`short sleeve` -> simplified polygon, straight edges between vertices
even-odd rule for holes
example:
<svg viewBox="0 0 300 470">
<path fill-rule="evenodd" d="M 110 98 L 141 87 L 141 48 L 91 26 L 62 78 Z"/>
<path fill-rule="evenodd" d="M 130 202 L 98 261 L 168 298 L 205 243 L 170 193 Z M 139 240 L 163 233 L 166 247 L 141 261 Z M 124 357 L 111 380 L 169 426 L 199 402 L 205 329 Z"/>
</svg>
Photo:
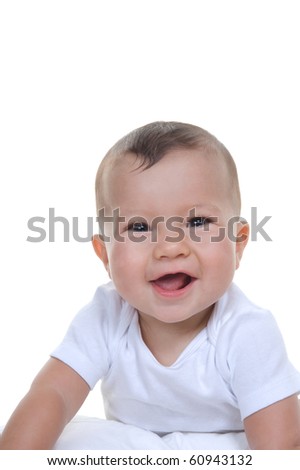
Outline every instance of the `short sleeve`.
<svg viewBox="0 0 300 470">
<path fill-rule="evenodd" d="M 300 375 L 289 361 L 283 340 L 276 322 L 271 313 L 263 310 L 258 312 L 242 314 L 224 325 L 223 330 L 220 334 L 218 351 L 219 361 L 223 376 L 229 384 L 231 391 L 235 396 L 243 419 L 261 409 L 287 397 L 300 392 Z"/>
<path fill-rule="evenodd" d="M 98 288 L 93 300 L 79 312 L 71 323 L 64 338 L 61 343 L 51 354 L 51 356 L 60 360 L 68 365 L 78 373 L 87 383 L 91 390 L 101 378 L 108 373 L 111 364 L 112 356 L 112 350 L 118 334 L 120 322 L 122 306 L 122 300 L 110 285 Z"/>
</svg>

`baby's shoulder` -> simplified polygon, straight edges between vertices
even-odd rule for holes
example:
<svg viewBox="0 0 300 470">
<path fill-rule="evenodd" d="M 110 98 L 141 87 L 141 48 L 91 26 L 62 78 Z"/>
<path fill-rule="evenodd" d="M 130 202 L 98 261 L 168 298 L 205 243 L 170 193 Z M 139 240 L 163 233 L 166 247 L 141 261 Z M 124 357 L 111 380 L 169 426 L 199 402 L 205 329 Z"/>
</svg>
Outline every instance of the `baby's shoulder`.
<svg viewBox="0 0 300 470">
<path fill-rule="evenodd" d="M 108 332 L 116 332 L 127 327 L 130 323 L 134 315 L 135 311 L 119 294 L 116 290 L 113 283 L 109 281 L 109 283 L 102 285 L 97 288 L 92 300 L 79 311 L 75 320 L 91 325 L 90 328 L 101 329 Z"/>
<path fill-rule="evenodd" d="M 253 333 L 254 336 L 266 334 L 270 329 L 277 330 L 277 325 L 274 317 L 270 311 L 259 306 L 250 300 L 241 290 L 241 289 L 233 283 L 227 291 L 217 303 L 213 314 L 208 325 L 208 335 L 210 340 L 216 347 L 228 343 L 228 346 L 233 346 L 235 341 L 239 341 L 246 336 L 247 337 Z"/>
</svg>

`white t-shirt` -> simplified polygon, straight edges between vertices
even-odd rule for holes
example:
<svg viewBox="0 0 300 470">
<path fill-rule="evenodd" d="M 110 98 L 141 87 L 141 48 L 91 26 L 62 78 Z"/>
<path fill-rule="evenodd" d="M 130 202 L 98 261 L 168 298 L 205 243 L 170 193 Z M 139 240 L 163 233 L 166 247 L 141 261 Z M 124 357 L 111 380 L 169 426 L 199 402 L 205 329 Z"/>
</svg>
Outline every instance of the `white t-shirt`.
<svg viewBox="0 0 300 470">
<path fill-rule="evenodd" d="M 121 298 L 111 282 L 98 288 L 91 303 L 81 310 L 73 321 L 62 343 L 51 355 L 61 360 L 75 370 L 92 388 L 101 379 L 106 418 L 138 426 L 158 433 L 183 432 L 226 432 L 243 430 L 243 418 L 267 406 L 291 395 L 300 393 L 300 375 L 289 362 L 280 332 L 271 313 L 258 307 L 249 301 L 234 283 L 218 302 L 206 328 L 195 337 L 171 366 L 163 366 L 154 357 L 143 341 L 140 331 L 137 311 Z"/>
</svg>

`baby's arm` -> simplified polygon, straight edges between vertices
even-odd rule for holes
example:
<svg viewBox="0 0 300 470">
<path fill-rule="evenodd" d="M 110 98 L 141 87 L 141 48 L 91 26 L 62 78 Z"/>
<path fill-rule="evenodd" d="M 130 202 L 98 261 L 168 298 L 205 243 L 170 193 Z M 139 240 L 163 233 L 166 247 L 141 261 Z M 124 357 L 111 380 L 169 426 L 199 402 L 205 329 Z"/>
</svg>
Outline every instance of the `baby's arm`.
<svg viewBox="0 0 300 470">
<path fill-rule="evenodd" d="M 51 449 L 66 425 L 74 416 L 86 398 L 90 390 L 88 385 L 75 371 L 65 364 L 57 359 L 51 358 L 37 376 L 33 382 L 31 387 L 28 393 L 19 404 L 6 426 L 0 439 L 0 449 Z"/>
<path fill-rule="evenodd" d="M 251 449 L 297 450 L 300 450 L 300 409 L 299 402 L 296 395 L 293 395 L 261 410 L 251 415 L 244 420 L 245 431 Z"/>
</svg>

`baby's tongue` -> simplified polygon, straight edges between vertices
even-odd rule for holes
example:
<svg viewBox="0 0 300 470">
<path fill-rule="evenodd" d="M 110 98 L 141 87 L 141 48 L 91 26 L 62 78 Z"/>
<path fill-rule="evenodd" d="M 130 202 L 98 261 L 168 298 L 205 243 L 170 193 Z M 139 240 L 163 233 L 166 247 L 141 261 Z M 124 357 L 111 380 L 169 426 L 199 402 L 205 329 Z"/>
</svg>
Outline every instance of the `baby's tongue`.
<svg viewBox="0 0 300 470">
<path fill-rule="evenodd" d="M 189 276 L 183 273 L 178 273 L 174 274 L 169 274 L 164 276 L 160 278 L 155 281 L 155 284 L 161 288 L 168 291 L 178 290 L 181 289 L 187 285 L 189 281 Z"/>
</svg>

